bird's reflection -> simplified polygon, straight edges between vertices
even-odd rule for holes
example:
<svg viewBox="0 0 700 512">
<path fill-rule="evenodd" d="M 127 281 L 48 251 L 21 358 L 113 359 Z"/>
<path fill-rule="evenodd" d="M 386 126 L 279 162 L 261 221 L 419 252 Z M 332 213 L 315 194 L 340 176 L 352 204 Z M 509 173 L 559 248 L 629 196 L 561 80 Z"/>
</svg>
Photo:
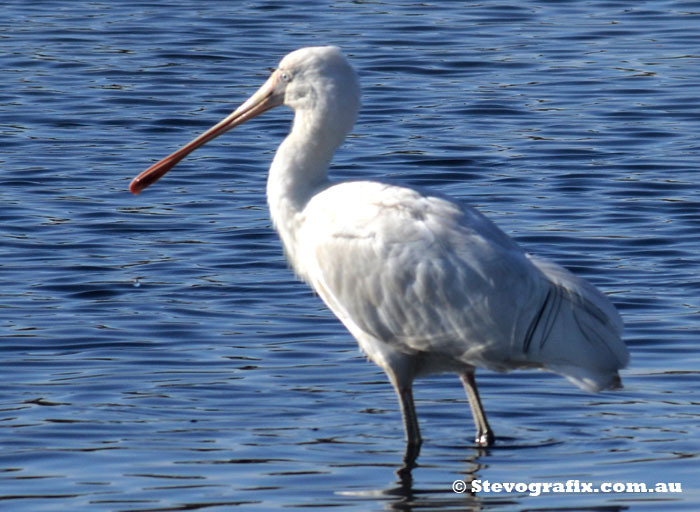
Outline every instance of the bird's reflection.
<svg viewBox="0 0 700 512">
<path fill-rule="evenodd" d="M 416 462 L 420 451 L 420 445 L 412 444 L 407 444 L 402 464 L 395 472 L 397 479 L 394 485 L 382 491 L 381 495 L 392 498 L 385 505 L 386 510 L 396 510 L 405 511 L 432 509 L 451 509 L 456 508 L 470 512 L 482 510 L 482 500 L 475 495 L 471 490 L 470 482 L 474 480 L 477 474 L 484 466 L 479 460 L 488 454 L 489 448 L 475 447 L 468 451 L 468 455 L 464 460 L 466 468 L 460 479 L 466 484 L 466 491 L 459 493 L 452 490 L 452 482 L 445 482 L 445 487 L 438 489 L 426 489 L 414 488 L 413 470 L 421 466 Z"/>
</svg>

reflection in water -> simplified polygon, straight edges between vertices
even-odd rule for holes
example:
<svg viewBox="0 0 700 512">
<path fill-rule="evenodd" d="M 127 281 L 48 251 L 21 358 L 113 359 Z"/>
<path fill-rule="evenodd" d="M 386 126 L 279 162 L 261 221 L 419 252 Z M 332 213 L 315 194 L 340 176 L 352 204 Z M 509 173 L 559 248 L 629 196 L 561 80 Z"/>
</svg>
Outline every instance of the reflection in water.
<svg viewBox="0 0 700 512">
<path fill-rule="evenodd" d="M 456 475 L 455 479 L 460 480 L 466 484 L 466 492 L 453 492 L 452 482 L 445 482 L 445 488 L 431 489 L 414 488 L 413 470 L 420 468 L 416 463 L 417 454 L 414 449 L 407 450 L 407 454 L 401 467 L 395 471 L 397 478 L 393 485 L 381 490 L 367 490 L 341 491 L 336 494 L 352 497 L 365 498 L 371 498 L 384 504 L 384 510 L 406 511 L 435 509 L 446 510 L 455 509 L 473 512 L 482 510 L 482 500 L 470 491 L 469 483 L 477 477 L 478 471 L 485 466 L 476 461 L 487 455 L 490 449 L 478 447 L 469 450 L 472 454 L 464 461 L 468 467 L 462 475 Z M 498 500 L 498 503 L 515 503 L 508 500 Z"/>
</svg>

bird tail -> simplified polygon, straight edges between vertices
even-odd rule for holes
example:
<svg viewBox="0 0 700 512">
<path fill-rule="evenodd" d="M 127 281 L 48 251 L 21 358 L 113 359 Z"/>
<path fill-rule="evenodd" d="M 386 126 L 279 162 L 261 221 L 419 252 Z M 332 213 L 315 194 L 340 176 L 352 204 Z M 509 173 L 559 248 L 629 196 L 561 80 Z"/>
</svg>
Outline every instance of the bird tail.
<svg viewBox="0 0 700 512">
<path fill-rule="evenodd" d="M 540 363 L 543 367 L 561 375 L 581 388 L 589 391 L 622 388 L 618 370 L 625 367 L 629 360 L 629 352 L 622 339 L 623 323 L 617 311 L 608 298 L 592 285 L 557 264 L 529 255 L 533 264 L 546 276 L 549 286 L 543 297 L 539 310 L 528 326 L 522 349 L 529 361 Z"/>
</svg>

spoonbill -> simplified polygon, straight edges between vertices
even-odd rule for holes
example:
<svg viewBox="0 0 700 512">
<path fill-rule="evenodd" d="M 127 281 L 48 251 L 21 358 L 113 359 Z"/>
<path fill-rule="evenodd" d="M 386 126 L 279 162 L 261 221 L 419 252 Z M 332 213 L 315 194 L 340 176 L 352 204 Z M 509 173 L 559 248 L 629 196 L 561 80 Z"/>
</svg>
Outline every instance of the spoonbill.
<svg viewBox="0 0 700 512">
<path fill-rule="evenodd" d="M 332 157 L 354 125 L 360 105 L 359 78 L 339 48 L 330 46 L 302 48 L 285 56 L 262 87 L 225 119 L 133 179 L 129 190 L 137 194 L 163 176 L 189 153 L 229 130 L 274 107 L 284 104 L 294 110 L 293 127 L 278 149 L 270 167 L 266 195 L 272 219 L 294 272 L 311 286 L 356 339 L 363 352 L 386 373 L 397 394 L 401 408 L 408 450 L 418 453 L 422 440 L 412 394 L 414 378 L 432 373 L 453 372 L 461 377 L 476 425 L 476 445 L 488 446 L 495 442 L 474 381 L 476 367 L 502 372 L 522 368 L 536 368 L 558 373 L 581 388 L 592 392 L 622 387 L 618 370 L 626 366 L 630 354 L 621 338 L 623 324 L 614 306 L 602 292 L 557 264 L 529 254 L 476 209 L 430 191 L 368 180 L 330 182 L 327 171 Z"/>
</svg>

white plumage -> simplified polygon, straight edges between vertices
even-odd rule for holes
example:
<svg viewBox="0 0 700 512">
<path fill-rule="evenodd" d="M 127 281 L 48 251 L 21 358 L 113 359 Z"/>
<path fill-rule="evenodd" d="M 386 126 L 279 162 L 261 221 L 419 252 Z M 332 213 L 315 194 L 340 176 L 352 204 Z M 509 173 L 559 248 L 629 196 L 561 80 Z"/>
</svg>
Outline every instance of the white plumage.
<svg viewBox="0 0 700 512">
<path fill-rule="evenodd" d="M 143 172 L 130 185 L 135 194 L 161 177 L 191 151 L 231 128 L 274 106 L 286 104 L 296 111 L 292 130 L 279 148 L 271 166 L 267 188 L 269 209 L 293 269 L 310 284 L 356 339 L 367 356 L 386 371 L 399 396 L 409 446 L 416 454 L 421 438 L 412 397 L 412 382 L 416 376 L 439 372 L 457 372 L 463 380 L 477 427 L 476 443 L 489 446 L 494 439 L 479 399 L 473 373 L 477 367 L 503 371 L 519 368 L 539 368 L 559 373 L 586 391 L 620 387 L 618 370 L 627 364 L 629 353 L 621 339 L 622 321 L 609 300 L 593 286 L 554 263 L 526 254 L 515 242 L 475 209 L 428 191 L 371 181 L 330 182 L 326 171 L 336 149 L 352 128 L 360 104 L 358 78 L 340 50 L 332 46 L 300 49 L 286 56 L 261 89 L 227 118 L 178 151 Z"/>
</svg>

